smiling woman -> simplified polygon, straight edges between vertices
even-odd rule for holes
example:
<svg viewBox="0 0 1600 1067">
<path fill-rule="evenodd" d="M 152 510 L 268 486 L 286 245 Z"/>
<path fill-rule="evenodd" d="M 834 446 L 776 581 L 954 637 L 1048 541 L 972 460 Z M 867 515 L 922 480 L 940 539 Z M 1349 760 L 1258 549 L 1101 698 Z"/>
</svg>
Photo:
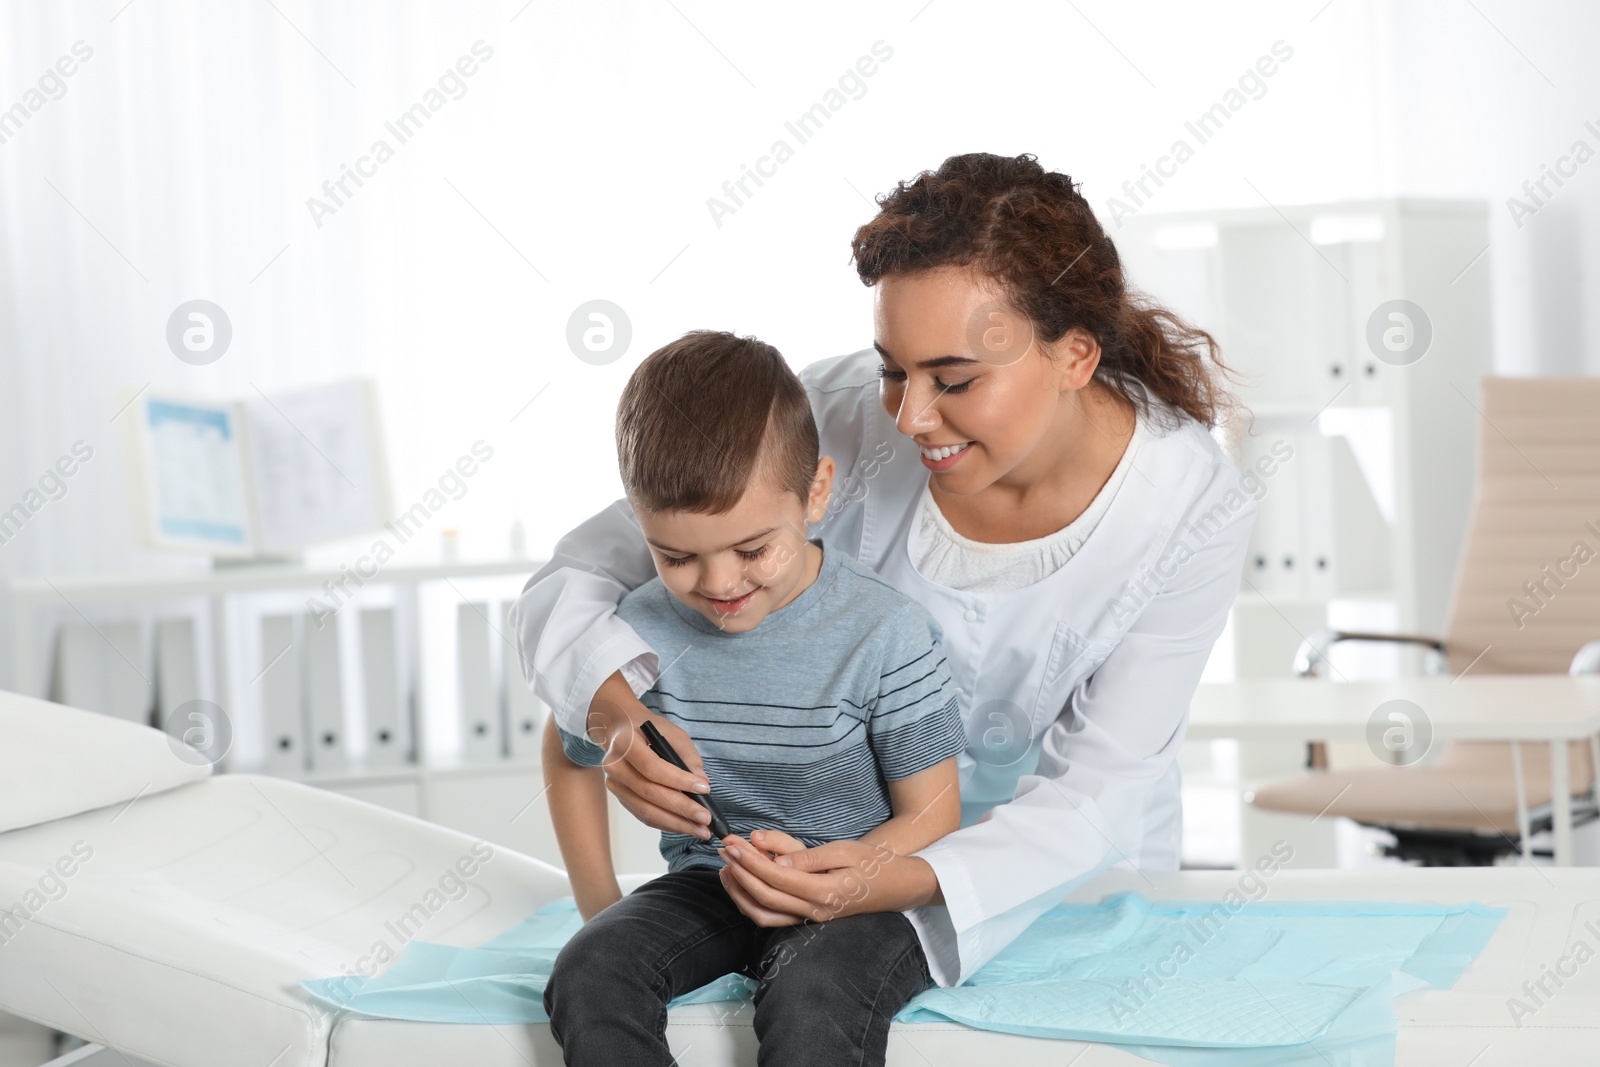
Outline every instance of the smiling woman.
<svg viewBox="0 0 1600 1067">
<path fill-rule="evenodd" d="M 720 884 L 757 928 L 895 911 L 909 919 L 935 982 L 958 985 L 1077 885 L 1109 866 L 1175 870 L 1181 833 L 1177 755 L 1192 695 L 1235 596 L 1256 507 L 1210 430 L 1231 408 L 1213 338 L 1128 290 L 1117 251 L 1068 175 L 1047 171 L 1031 156 L 955 156 L 889 192 L 853 242 L 859 278 L 874 290 L 874 348 L 810 364 L 801 371 L 824 454 L 858 486 L 819 523 L 828 558 L 850 557 L 926 608 L 936 621 L 967 743 L 958 760 L 961 827 L 924 847 L 882 856 L 869 837 L 801 843 L 780 824 L 728 838 Z M 617 603 L 655 569 L 640 517 L 625 500 L 573 530 L 527 586 L 513 614 L 528 679 L 564 730 L 578 734 L 591 718 L 624 732 L 651 714 L 638 700 L 666 670 L 656 648 L 617 615 Z M 641 822 L 685 833 L 699 809 L 686 795 L 693 777 L 646 753 L 607 766 L 608 787 Z M 1200 521 L 1221 515 L 1219 526 L 1177 568 L 1159 568 Z M 1130 611 L 1123 586 L 1149 575 L 1155 588 Z M 731 562 L 719 578 L 732 593 L 747 587 Z M 678 754 L 698 765 L 688 734 Z"/>
<path fill-rule="evenodd" d="M 853 242 L 858 276 L 877 293 L 875 319 L 882 405 L 919 447 L 937 517 L 973 542 L 1009 544 L 1036 540 L 1065 529 L 1083 516 L 1119 468 L 1140 421 L 1217 423 L 1225 400 L 1213 379 L 1218 347 L 1210 335 L 1127 293 L 1117 251 L 1068 176 L 1048 173 L 1029 159 L 958 156 L 885 197 L 878 217 L 859 229 Z"/>
</svg>

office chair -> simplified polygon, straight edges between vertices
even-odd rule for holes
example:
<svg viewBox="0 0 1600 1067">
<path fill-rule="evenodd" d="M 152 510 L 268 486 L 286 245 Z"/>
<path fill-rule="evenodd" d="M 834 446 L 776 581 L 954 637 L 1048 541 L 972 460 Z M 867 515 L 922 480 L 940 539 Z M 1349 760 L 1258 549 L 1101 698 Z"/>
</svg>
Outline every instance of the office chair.
<svg viewBox="0 0 1600 1067">
<path fill-rule="evenodd" d="M 1600 673 L 1600 477 L 1600 378 L 1485 378 L 1482 383 L 1478 473 L 1467 533 L 1443 637 L 1324 630 L 1303 641 L 1294 659 L 1297 676 L 1322 677 L 1332 645 L 1345 641 L 1381 641 L 1423 646 L 1433 669 L 1459 674 Z M 1522 850 L 1530 834 L 1550 828 L 1551 772 L 1544 745 L 1528 760 L 1525 743 L 1455 742 L 1445 745 L 1437 758 L 1402 767 L 1340 771 L 1327 768 L 1325 745 L 1313 743 L 1308 754 L 1309 774 L 1259 787 L 1246 800 L 1262 810 L 1313 815 L 1326 812 L 1387 831 L 1396 839 L 1384 853 L 1427 866 L 1491 866 L 1499 857 Z M 1594 768 L 1600 765 L 1600 742 L 1591 736 L 1588 746 L 1572 745 L 1569 760 L 1575 826 L 1599 818 Z"/>
</svg>

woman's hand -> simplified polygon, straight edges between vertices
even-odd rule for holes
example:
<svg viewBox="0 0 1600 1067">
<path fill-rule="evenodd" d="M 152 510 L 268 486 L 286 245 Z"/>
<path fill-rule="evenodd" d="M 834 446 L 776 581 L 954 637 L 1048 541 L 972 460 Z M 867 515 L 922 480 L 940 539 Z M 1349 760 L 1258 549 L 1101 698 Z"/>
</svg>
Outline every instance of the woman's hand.
<svg viewBox="0 0 1600 1067">
<path fill-rule="evenodd" d="M 804 921 L 802 916 L 778 912 L 760 906 L 731 876 L 730 868 L 735 862 L 725 847 L 731 845 L 743 851 L 744 843 L 736 834 L 723 838 L 724 848 L 723 855 L 726 866 L 719 873 L 724 886 L 743 912 L 759 925 L 771 927 L 797 924 Z M 781 831 L 766 829 L 752 831 L 749 838 L 761 848 L 761 854 L 769 859 L 786 865 L 793 862 L 785 857 L 806 850 L 804 843 Z"/>
<path fill-rule="evenodd" d="M 931 865 L 916 856 L 899 856 L 885 845 L 845 839 L 808 848 L 781 831 L 753 830 L 754 845 L 733 834 L 723 839 L 725 864 L 720 873 L 722 883 L 743 913 L 759 926 L 774 927 L 860 914 L 902 910 L 936 901 L 940 889 Z"/>
<path fill-rule="evenodd" d="M 704 774 L 702 761 L 689 735 L 668 719 L 655 715 L 639 701 L 619 671 L 602 683 L 591 705 L 589 716 L 590 739 L 608 750 L 602 764 L 606 787 L 638 821 L 659 830 L 710 839 L 709 812 L 683 792 L 709 793 L 709 784 Z M 688 767 L 686 772 L 654 753 L 638 726 L 646 719 L 652 722 Z"/>
</svg>

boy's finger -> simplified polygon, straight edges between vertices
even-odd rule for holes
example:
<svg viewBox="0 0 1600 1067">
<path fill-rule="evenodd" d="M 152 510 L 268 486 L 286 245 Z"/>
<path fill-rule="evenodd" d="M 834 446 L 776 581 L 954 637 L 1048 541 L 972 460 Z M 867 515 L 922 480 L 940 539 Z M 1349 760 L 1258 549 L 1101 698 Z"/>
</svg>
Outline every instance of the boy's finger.
<svg viewBox="0 0 1600 1067">
<path fill-rule="evenodd" d="M 767 864 L 779 863 L 783 853 L 774 853 L 767 847 L 758 842 L 754 844 L 747 843 L 737 835 L 731 834 L 722 839 L 723 845 L 739 849 L 739 855 L 735 857 L 730 855 L 730 861 L 753 866 L 763 866 L 762 860 Z M 751 841 L 755 842 L 754 835 L 770 833 L 772 831 L 753 831 Z"/>
<path fill-rule="evenodd" d="M 750 839 L 752 844 L 765 851 L 782 855 L 805 850 L 807 846 L 782 830 L 760 829 L 751 831 Z"/>
</svg>

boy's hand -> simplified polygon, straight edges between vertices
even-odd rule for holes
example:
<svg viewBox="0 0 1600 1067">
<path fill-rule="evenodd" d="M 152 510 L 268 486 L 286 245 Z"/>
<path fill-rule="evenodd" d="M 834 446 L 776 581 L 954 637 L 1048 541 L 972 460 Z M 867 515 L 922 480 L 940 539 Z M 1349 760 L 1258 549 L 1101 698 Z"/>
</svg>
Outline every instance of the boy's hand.
<svg viewBox="0 0 1600 1067">
<path fill-rule="evenodd" d="M 689 735 L 671 721 L 651 713 L 637 698 L 619 672 L 615 672 L 598 690 L 590 711 L 591 739 L 608 749 L 602 764 L 608 789 L 635 818 L 656 829 L 710 840 L 709 812 L 683 793 L 687 791 L 709 793 L 709 783 L 704 774 L 702 761 Z M 648 718 L 691 770 L 685 772 L 655 754 L 637 726 Z"/>
<path fill-rule="evenodd" d="M 782 831 L 771 829 L 752 830 L 749 836 L 749 846 L 754 854 L 771 859 L 784 866 L 793 866 L 787 858 L 788 854 L 805 850 L 808 846 Z M 729 835 L 722 842 L 741 849 L 745 847 L 745 842 L 736 835 Z"/>
</svg>

